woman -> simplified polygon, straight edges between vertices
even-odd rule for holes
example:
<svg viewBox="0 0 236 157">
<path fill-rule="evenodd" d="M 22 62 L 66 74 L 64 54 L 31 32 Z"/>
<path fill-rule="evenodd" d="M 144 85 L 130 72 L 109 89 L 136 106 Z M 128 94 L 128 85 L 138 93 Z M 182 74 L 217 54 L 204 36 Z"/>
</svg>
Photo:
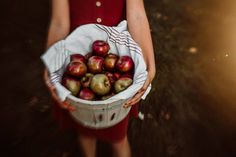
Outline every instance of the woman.
<svg viewBox="0 0 236 157">
<path fill-rule="evenodd" d="M 142 48 L 144 59 L 147 65 L 148 76 L 143 86 L 130 101 L 123 105 L 125 108 L 129 107 L 139 102 L 142 96 L 153 79 L 155 75 L 155 62 L 152 42 L 150 32 L 149 25 L 145 11 L 143 0 L 118 0 L 114 1 L 106 0 L 98 0 L 100 1 L 90 0 L 85 1 L 79 0 L 52 0 L 52 15 L 48 35 L 47 47 L 48 47 L 57 41 L 64 38 L 74 29 L 82 24 L 95 23 L 103 24 L 109 26 L 116 26 L 121 21 L 126 19 L 128 23 L 128 30 L 133 38 L 140 46 Z M 78 139 L 86 157 L 95 157 L 96 147 L 96 142 L 97 138 L 100 139 L 100 133 L 97 135 L 99 131 L 104 137 L 111 133 L 116 140 L 107 140 L 111 143 L 116 157 L 129 157 L 131 156 L 129 144 L 127 137 L 128 115 L 124 120 L 115 126 L 107 129 L 93 130 L 84 127 L 76 123 L 80 137 Z M 67 102 L 61 102 L 56 94 L 53 86 L 49 82 L 48 73 L 45 69 L 44 78 L 46 83 L 54 100 L 55 100 L 60 107 L 69 110 L 74 110 Z M 119 135 L 120 130 L 123 130 L 123 134 Z M 85 135 L 88 131 L 91 135 Z M 91 134 L 94 133 L 94 136 Z"/>
</svg>

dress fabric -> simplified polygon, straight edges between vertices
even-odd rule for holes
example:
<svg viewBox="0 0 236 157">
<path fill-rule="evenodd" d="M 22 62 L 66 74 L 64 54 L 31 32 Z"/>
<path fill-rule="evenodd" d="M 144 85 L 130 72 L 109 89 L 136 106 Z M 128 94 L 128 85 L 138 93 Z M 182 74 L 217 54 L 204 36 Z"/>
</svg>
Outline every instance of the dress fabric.
<svg viewBox="0 0 236 157">
<path fill-rule="evenodd" d="M 115 26 L 125 19 L 125 0 L 101 0 L 97 1 L 93 0 L 69 0 L 70 16 L 70 30 L 72 31 L 79 26 L 84 24 L 95 23 L 101 24 L 109 26 Z M 94 137 L 100 140 L 113 143 L 123 139 L 126 136 L 130 115 L 137 117 L 138 115 L 138 108 L 137 104 L 132 107 L 130 113 L 120 122 L 114 126 L 104 129 L 94 129 L 88 128 L 79 123 L 74 121 L 67 110 L 60 108 L 58 104 L 54 103 L 53 108 L 53 116 L 58 122 L 61 130 L 69 129 L 73 128 L 78 130 L 81 135 L 87 136 Z"/>
<path fill-rule="evenodd" d="M 77 27 L 84 24 L 95 23 L 97 23 L 109 26 L 116 26 L 120 22 L 125 19 L 126 19 L 126 12 L 125 14 L 126 7 L 125 0 L 85 0 L 87 1 L 81 0 L 69 0 L 71 28 L 71 30 L 73 30 Z"/>
</svg>

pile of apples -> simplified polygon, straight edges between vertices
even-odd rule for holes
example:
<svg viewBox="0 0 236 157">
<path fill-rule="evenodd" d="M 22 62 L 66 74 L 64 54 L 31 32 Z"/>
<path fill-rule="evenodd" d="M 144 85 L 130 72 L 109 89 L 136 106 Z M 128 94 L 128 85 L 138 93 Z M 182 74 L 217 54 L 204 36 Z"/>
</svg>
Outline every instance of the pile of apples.
<svg viewBox="0 0 236 157">
<path fill-rule="evenodd" d="M 118 56 L 112 53 L 108 53 L 110 49 L 109 44 L 105 41 L 100 40 L 96 40 L 92 45 L 92 52 L 84 56 L 80 54 L 72 54 L 70 57 L 70 62 L 67 66 L 62 79 L 62 85 L 66 87 L 73 95 L 79 98 L 86 100 L 103 100 L 107 99 L 120 92 L 125 90 L 132 84 L 133 80 L 134 63 L 131 57 L 127 56 Z"/>
</svg>

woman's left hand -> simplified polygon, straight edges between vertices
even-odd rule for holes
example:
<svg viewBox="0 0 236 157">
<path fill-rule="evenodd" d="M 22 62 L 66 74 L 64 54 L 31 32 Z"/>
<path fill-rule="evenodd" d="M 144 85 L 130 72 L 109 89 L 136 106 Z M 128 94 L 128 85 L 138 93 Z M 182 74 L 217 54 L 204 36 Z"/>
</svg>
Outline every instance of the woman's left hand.
<svg viewBox="0 0 236 157">
<path fill-rule="evenodd" d="M 142 88 L 134 95 L 132 99 L 131 99 L 127 102 L 124 104 L 124 108 L 127 108 L 139 102 L 141 99 L 143 95 L 147 89 L 149 85 L 150 85 L 152 81 L 155 76 L 155 72 L 148 72 L 148 75 L 146 80 Z"/>
</svg>

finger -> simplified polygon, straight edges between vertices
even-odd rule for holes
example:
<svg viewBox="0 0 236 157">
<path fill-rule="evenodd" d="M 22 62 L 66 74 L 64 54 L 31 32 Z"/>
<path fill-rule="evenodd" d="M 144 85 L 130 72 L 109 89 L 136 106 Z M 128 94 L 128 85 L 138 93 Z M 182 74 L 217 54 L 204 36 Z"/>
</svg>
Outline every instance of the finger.
<svg viewBox="0 0 236 157">
<path fill-rule="evenodd" d="M 65 101 L 63 102 L 59 99 L 54 86 L 50 84 L 51 85 L 47 84 L 48 85 L 50 85 L 48 87 L 51 95 L 53 99 L 57 102 L 57 104 L 61 106 L 62 108 L 67 109 L 70 104 L 69 103 Z"/>
<path fill-rule="evenodd" d="M 76 111 L 76 108 L 74 106 L 70 105 L 69 105 L 67 109 L 69 109 L 67 110 L 74 112 L 72 111 Z"/>
<path fill-rule="evenodd" d="M 72 105 L 71 104 L 68 100 L 65 100 L 63 103 L 65 106 L 67 110 L 71 111 L 75 111 L 76 109 L 76 107 Z"/>
<path fill-rule="evenodd" d="M 68 109 L 70 105 L 71 104 L 69 104 L 66 102 L 62 102 L 58 100 L 56 100 L 59 106 L 63 109 Z"/>
<path fill-rule="evenodd" d="M 142 92 L 137 94 L 130 100 L 126 103 L 125 103 L 124 107 L 126 108 L 134 104 L 135 101 L 136 103 L 138 99 L 139 101 L 144 93 L 144 91 Z"/>
<path fill-rule="evenodd" d="M 139 93 L 143 91 L 143 87 L 140 89 L 139 89 L 137 93 Z"/>
<path fill-rule="evenodd" d="M 128 102 L 127 101 L 125 105 L 130 103 L 131 102 L 135 99 L 137 98 L 135 97 L 140 97 L 140 94 L 142 96 L 146 90 L 143 86 L 142 88 L 138 90 L 138 92 L 134 95 L 132 99 L 131 98 Z"/>
<path fill-rule="evenodd" d="M 143 96 L 141 95 L 143 95 L 145 91 L 143 91 L 139 93 L 134 96 L 128 103 L 130 103 L 135 100 L 141 97 Z"/>
<path fill-rule="evenodd" d="M 51 93 L 57 94 L 56 93 L 56 87 L 52 85 L 48 86 L 49 89 Z"/>
<path fill-rule="evenodd" d="M 128 107 L 130 103 L 131 103 L 143 95 L 144 92 L 142 92 L 137 94 L 132 98 L 132 99 L 127 102 L 126 102 L 124 106 L 126 107 L 127 106 Z"/>
<path fill-rule="evenodd" d="M 128 103 L 129 103 L 135 99 L 136 97 L 141 97 L 144 93 L 147 89 L 147 88 L 149 85 L 150 84 L 149 81 L 146 80 L 143 86 L 135 95 L 132 99 L 127 102 Z M 140 96 L 140 95 L 141 95 L 141 96 Z"/>
<path fill-rule="evenodd" d="M 63 102 L 60 100 L 54 90 L 53 92 L 52 90 L 51 94 L 52 98 L 57 102 L 57 104 L 61 106 L 62 108 L 67 109 L 68 105 L 68 103 L 67 102 Z"/>
<path fill-rule="evenodd" d="M 48 72 L 45 68 L 43 75 L 44 79 L 47 80 L 48 78 Z"/>
<path fill-rule="evenodd" d="M 43 75 L 45 83 L 48 87 L 49 82 L 50 84 L 48 73 L 48 72 L 45 68 L 44 73 L 44 77 Z"/>
<path fill-rule="evenodd" d="M 144 90 L 142 93 L 140 93 L 135 97 L 134 98 L 131 102 L 130 100 L 130 103 L 128 104 L 133 103 L 133 101 L 137 101 L 136 100 L 141 98 L 144 93 Z"/>
<path fill-rule="evenodd" d="M 137 92 L 131 99 L 126 102 L 124 106 L 128 105 L 129 103 L 133 101 L 138 94 Z"/>
<path fill-rule="evenodd" d="M 48 87 L 50 90 L 50 91 L 55 92 L 56 92 L 55 89 L 56 89 L 55 86 L 54 86 L 50 83 Z"/>
<path fill-rule="evenodd" d="M 52 84 L 50 80 L 48 74 L 48 72 L 45 68 L 44 73 L 44 79 L 46 86 L 50 89 L 55 89 L 55 88 Z"/>
<path fill-rule="evenodd" d="M 65 101 L 61 103 L 63 104 L 62 105 L 66 108 L 68 108 L 70 105 L 71 104 Z"/>
<path fill-rule="evenodd" d="M 136 102 L 141 99 L 141 95 L 140 97 L 138 97 L 134 99 L 128 104 L 127 105 L 128 107 L 131 106 Z"/>
<path fill-rule="evenodd" d="M 147 79 L 144 84 L 142 88 L 140 89 L 145 90 L 148 88 L 148 87 L 150 83 L 150 81 L 151 80 Z"/>
<path fill-rule="evenodd" d="M 51 89 L 50 91 L 53 98 L 59 100 L 59 99 L 55 91 L 56 90 Z"/>
<path fill-rule="evenodd" d="M 130 104 L 130 106 L 132 106 L 138 103 L 141 99 L 142 98 L 139 98 L 137 99 Z"/>
<path fill-rule="evenodd" d="M 66 109 L 68 108 L 69 104 L 62 102 L 61 103 L 61 99 L 60 101 L 57 97 L 54 97 L 54 99 L 61 108 Z"/>
<path fill-rule="evenodd" d="M 127 108 L 136 104 L 142 99 L 140 98 L 136 98 L 138 99 L 135 99 L 130 103 L 123 107 L 126 108 Z"/>
<path fill-rule="evenodd" d="M 132 99 L 131 99 L 127 102 L 126 103 L 124 106 L 128 105 L 126 104 L 130 104 L 130 103 L 143 95 L 150 83 L 149 79 L 147 78 L 145 82 L 144 83 L 143 87 L 140 89 L 138 91 L 133 97 Z"/>
<path fill-rule="evenodd" d="M 64 109 L 67 109 L 73 111 L 76 109 L 71 105 L 69 105 L 71 104 L 67 101 L 62 102 L 58 97 L 55 91 L 52 91 L 51 94 L 52 94 L 52 98 Z"/>
</svg>

